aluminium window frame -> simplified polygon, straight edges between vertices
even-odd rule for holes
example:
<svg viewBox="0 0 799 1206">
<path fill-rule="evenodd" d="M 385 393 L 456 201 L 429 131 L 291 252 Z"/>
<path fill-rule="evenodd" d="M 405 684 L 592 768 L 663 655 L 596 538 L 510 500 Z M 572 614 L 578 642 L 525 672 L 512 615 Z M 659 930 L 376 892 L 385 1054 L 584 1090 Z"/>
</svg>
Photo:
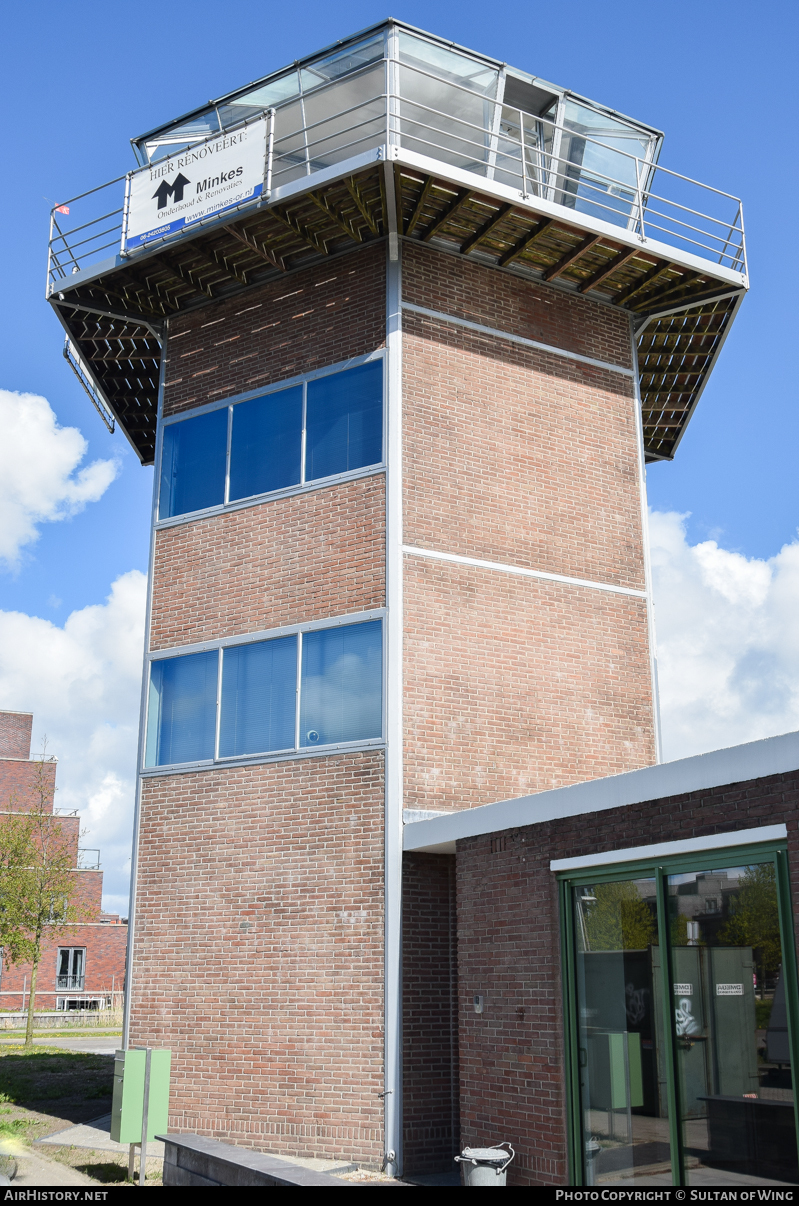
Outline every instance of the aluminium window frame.
<svg viewBox="0 0 799 1206">
<path fill-rule="evenodd" d="M 269 501 L 307 493 L 386 471 L 387 421 L 386 392 L 387 386 L 387 360 L 385 347 L 380 349 L 255 389 L 231 395 L 160 419 L 159 425 L 161 429 L 156 466 L 155 531 L 258 505 Z M 382 361 L 382 460 L 365 466 L 320 478 L 305 481 L 305 467 L 307 416 L 307 385 L 311 382 L 378 361 Z M 287 390 L 299 386 L 303 388 L 300 483 L 230 501 L 229 494 L 233 409 L 235 405 Z M 225 464 L 224 503 L 160 519 L 163 449 L 163 431 L 166 427 L 222 409 L 228 409 Z"/>
<path fill-rule="evenodd" d="M 673 975 L 668 916 L 668 875 L 771 862 L 775 866 L 778 907 L 786 996 L 789 1047 L 792 1070 L 799 1068 L 799 990 L 787 840 L 781 839 L 616 863 L 613 850 L 607 853 L 607 864 L 557 872 L 559 903 L 569 1185 L 584 1185 L 584 1136 L 580 1088 L 579 1035 L 574 915 L 571 890 L 582 885 L 654 877 L 656 886 L 658 942 L 662 955 L 661 998 L 659 1004 L 663 1019 L 663 1058 L 666 1077 L 668 1116 L 673 1186 L 687 1186 L 681 1122 L 679 1112 L 679 1085 L 680 1069 L 673 1032 L 672 995 Z M 799 1087 L 794 1074 L 794 1121 L 799 1152 Z"/>
<path fill-rule="evenodd" d="M 150 778 L 169 773 L 186 773 L 190 771 L 291 760 L 353 750 L 385 748 L 386 718 L 386 607 L 371 610 L 205 641 L 169 649 L 161 649 L 147 653 L 146 700 L 143 731 L 145 735 L 144 758 L 146 758 L 146 740 L 149 718 L 151 665 L 155 662 L 203 652 L 218 651 L 214 735 L 214 757 L 188 762 L 141 766 L 140 776 Z M 299 730 L 302 660 L 302 634 L 312 632 L 374 622 L 381 621 L 381 736 L 320 745 L 305 746 L 299 745 Z M 297 634 L 297 671 L 295 705 L 295 745 L 287 749 L 236 755 L 219 756 L 222 673 L 225 649 L 259 643 Z"/>
<path fill-rule="evenodd" d="M 86 978 L 87 952 L 87 945 L 70 945 L 62 944 L 57 947 L 56 956 L 56 990 L 62 992 L 70 992 L 70 986 L 60 987 L 58 981 L 65 978 L 69 980 L 80 979 L 81 983 L 77 988 L 73 986 L 72 991 L 83 991 Z M 60 974 L 59 967 L 63 951 L 69 951 L 69 970 L 65 977 Z M 81 965 L 82 969 L 80 976 L 76 976 L 72 970 L 75 951 L 80 951 L 82 955 Z"/>
</svg>

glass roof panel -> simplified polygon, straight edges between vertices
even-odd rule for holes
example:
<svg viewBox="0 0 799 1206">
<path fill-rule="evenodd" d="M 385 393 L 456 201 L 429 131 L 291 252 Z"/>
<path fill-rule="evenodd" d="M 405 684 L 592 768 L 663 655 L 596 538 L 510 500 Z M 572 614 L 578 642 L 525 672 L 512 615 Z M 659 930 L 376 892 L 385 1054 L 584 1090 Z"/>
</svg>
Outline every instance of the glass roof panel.
<svg viewBox="0 0 799 1206">
<path fill-rule="evenodd" d="M 293 70 L 280 78 L 258 88 L 230 100 L 220 107 L 220 112 L 234 112 L 239 107 L 251 109 L 255 111 L 275 106 L 285 100 L 298 94 L 299 90 L 299 82 L 297 70 Z"/>
<path fill-rule="evenodd" d="M 481 61 L 436 44 L 425 41 L 401 30 L 399 34 L 400 60 L 409 65 L 423 68 L 443 79 L 487 96 L 495 96 L 498 77 L 498 70 Z"/>
<path fill-rule="evenodd" d="M 327 55 L 303 67 L 300 73 L 303 92 L 356 70 L 361 67 L 383 56 L 385 42 L 383 30 L 367 39 Z"/>
<path fill-rule="evenodd" d="M 220 130 L 216 110 L 210 109 L 203 113 L 170 129 L 166 129 L 144 144 L 149 162 L 155 162 L 206 138 Z"/>
</svg>

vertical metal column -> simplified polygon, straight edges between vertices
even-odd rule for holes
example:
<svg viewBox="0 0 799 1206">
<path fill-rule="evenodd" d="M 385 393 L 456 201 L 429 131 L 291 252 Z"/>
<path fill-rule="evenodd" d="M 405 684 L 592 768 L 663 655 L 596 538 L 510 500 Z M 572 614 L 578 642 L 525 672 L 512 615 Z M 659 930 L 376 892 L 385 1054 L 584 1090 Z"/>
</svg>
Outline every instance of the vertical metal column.
<svg viewBox="0 0 799 1206">
<path fill-rule="evenodd" d="M 492 119 L 490 125 L 489 150 L 486 175 L 487 179 L 494 180 L 498 146 L 498 142 L 504 98 L 506 71 L 504 63 L 498 74 L 496 97 L 492 105 L 494 105 Z"/>
<path fill-rule="evenodd" d="M 652 596 L 652 577 L 648 521 L 648 513 L 642 416 L 642 405 L 636 335 L 634 320 L 630 317 L 631 346 L 634 374 L 634 403 L 636 430 L 639 492 L 642 533 L 649 647 L 651 688 L 653 701 L 653 716 L 657 764 L 663 761 L 662 749 L 654 608 Z"/>
<path fill-rule="evenodd" d="M 151 526 L 145 622 L 143 663 L 139 726 L 139 740 L 132 848 L 130 896 L 124 989 L 124 1004 L 122 1048 L 127 1050 L 129 1043 L 133 964 L 133 951 L 135 932 L 135 915 L 139 846 L 142 781 L 141 774 L 145 764 L 147 720 L 147 708 L 149 684 L 149 656 L 153 585 L 155 538 L 155 524 L 157 519 L 161 456 L 163 434 L 162 427 L 163 399 L 166 364 L 166 347 L 168 339 L 168 320 L 161 348 L 161 358 L 159 376 L 153 494 L 151 506 Z"/>
<path fill-rule="evenodd" d="M 147 1046 L 145 1056 L 145 1068 L 142 1113 L 142 1130 L 140 1150 L 139 1181 L 139 1186 L 146 1185 L 146 1172 L 149 1108 L 150 1082 L 152 1050 Z"/>
<path fill-rule="evenodd" d="M 401 926 L 403 770 L 403 726 L 402 722 L 403 668 L 402 438 L 401 313 L 401 264 L 396 229 L 389 241 L 387 260 L 386 321 L 387 366 L 386 533 L 387 610 L 385 626 L 387 651 L 384 873 L 384 1002 L 384 1167 L 393 1176 L 402 1171 Z M 384 163 L 387 210 L 396 215 L 393 162 Z"/>
</svg>

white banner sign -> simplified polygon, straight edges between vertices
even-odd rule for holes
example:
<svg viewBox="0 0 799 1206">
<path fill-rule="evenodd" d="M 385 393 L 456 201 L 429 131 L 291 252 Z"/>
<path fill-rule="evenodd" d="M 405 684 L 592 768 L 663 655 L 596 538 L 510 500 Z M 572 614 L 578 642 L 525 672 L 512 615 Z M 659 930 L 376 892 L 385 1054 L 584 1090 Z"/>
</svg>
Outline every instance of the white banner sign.
<svg viewBox="0 0 799 1206">
<path fill-rule="evenodd" d="M 123 250 L 129 250 L 149 241 L 178 231 L 198 221 L 262 195 L 264 185 L 267 121 L 265 117 L 229 134 L 218 135 L 179 154 L 157 162 L 133 174 L 130 180 L 128 218 Z"/>
<path fill-rule="evenodd" d="M 743 983 L 716 983 L 716 992 L 717 996 L 743 996 Z"/>
</svg>

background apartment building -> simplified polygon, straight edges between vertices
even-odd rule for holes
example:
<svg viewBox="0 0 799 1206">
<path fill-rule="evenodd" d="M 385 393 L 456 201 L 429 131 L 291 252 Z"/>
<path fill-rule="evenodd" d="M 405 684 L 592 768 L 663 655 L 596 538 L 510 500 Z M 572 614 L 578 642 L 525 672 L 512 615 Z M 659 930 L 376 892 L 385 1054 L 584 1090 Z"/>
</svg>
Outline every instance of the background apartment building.
<svg viewBox="0 0 799 1206">
<path fill-rule="evenodd" d="M 645 523 L 645 461 L 672 457 L 747 287 L 739 203 L 657 168 L 660 132 L 539 79 L 391 20 L 133 141 L 140 166 L 127 183 L 119 253 L 103 260 L 101 223 L 82 227 L 81 245 L 54 214 L 49 297 L 68 334 L 67 354 L 109 426 L 118 421 L 142 460 L 156 466 L 131 947 L 129 1041 L 173 1048 L 172 1127 L 299 1155 L 347 1155 L 371 1165 L 401 1166 L 403 1141 L 401 919 L 403 822 L 632 771 L 658 761 L 654 652 Z M 436 1120 L 405 1118 L 409 1146 L 457 1142 L 456 1108 Z M 226 158 L 262 146 L 259 182 L 242 186 Z M 436 869 L 430 907 L 441 917 L 450 891 Z"/>
<path fill-rule="evenodd" d="M 71 852 L 80 885 L 74 902 L 86 919 L 72 925 L 54 927 L 53 936 L 44 938 L 35 994 L 36 1011 L 72 1011 L 121 1009 L 124 985 L 127 926 L 120 916 L 102 912 L 103 873 L 100 869 L 100 850 L 79 848 L 80 818 L 77 811 L 58 810 L 55 805 L 56 758 L 31 756 L 32 713 L 0 711 L 0 818 L 15 813 L 43 809 L 45 814 L 56 815 L 67 852 Z M 24 1011 L 30 999 L 31 965 L 0 963 L 0 1012 Z"/>
</svg>

